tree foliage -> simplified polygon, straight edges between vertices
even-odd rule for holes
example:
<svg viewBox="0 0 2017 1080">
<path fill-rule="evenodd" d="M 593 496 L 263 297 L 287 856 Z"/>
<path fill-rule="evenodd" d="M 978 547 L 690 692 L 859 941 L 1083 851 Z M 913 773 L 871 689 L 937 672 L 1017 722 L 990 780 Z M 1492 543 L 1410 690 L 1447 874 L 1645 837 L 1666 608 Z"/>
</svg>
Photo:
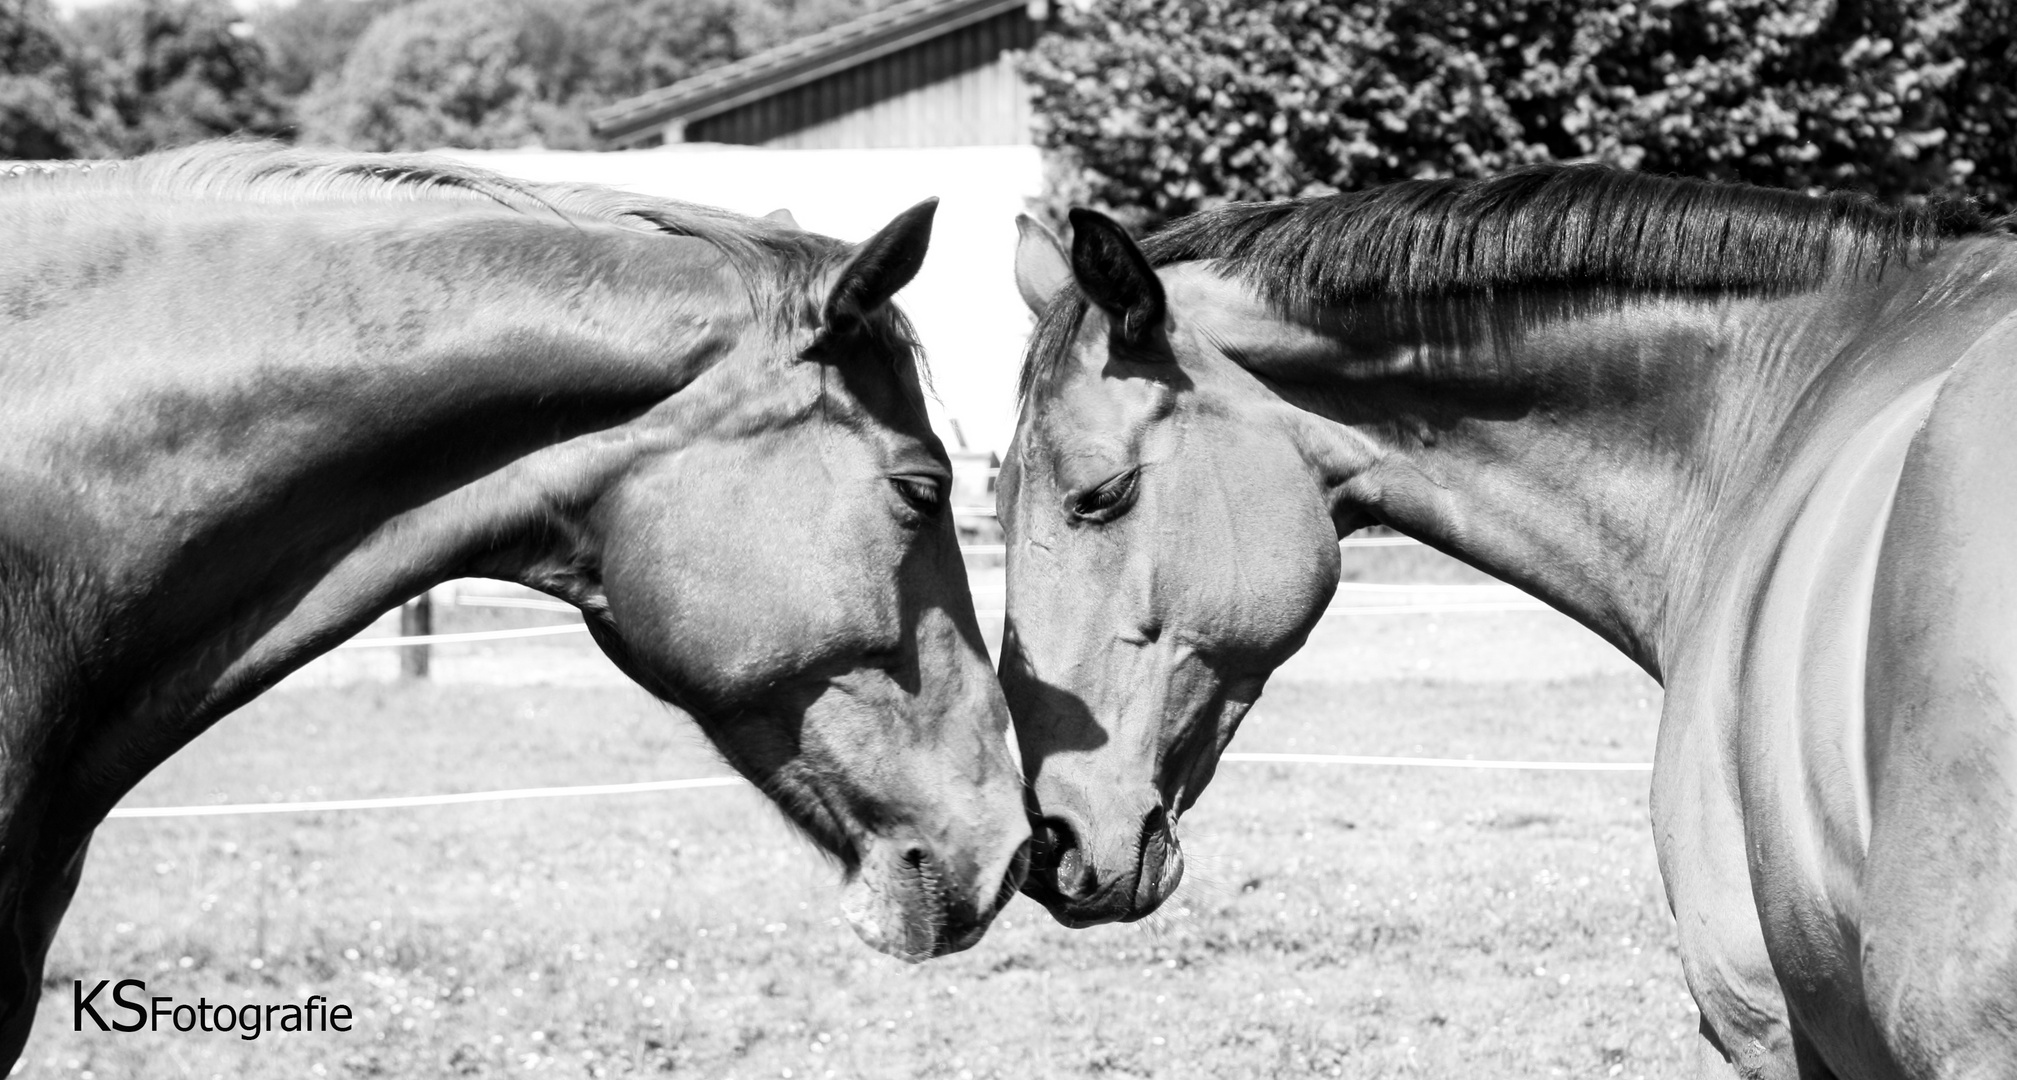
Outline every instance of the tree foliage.
<svg viewBox="0 0 2017 1080">
<path fill-rule="evenodd" d="M 265 43 L 270 53 L 273 91 L 285 99 L 296 99 L 307 93 L 317 80 L 339 73 L 358 40 L 375 20 L 411 0 L 271 0 L 249 16 L 256 35 Z"/>
<path fill-rule="evenodd" d="M 1056 152 L 1058 197 L 1107 205 L 1142 226 L 1225 200 L 1270 198 L 1419 177 L 1482 175 L 1530 162 L 1594 158 L 1646 170 L 1797 188 L 1851 188 L 1893 199 L 1959 189 L 2009 209 L 2017 146 L 2010 140 L 2017 73 L 2010 0 L 1774 0 L 1096 0 L 1041 43 L 1028 63 L 1046 148 Z"/>
<path fill-rule="evenodd" d="M 60 20 L 47 0 L 0 0 L 0 158 L 57 158 L 137 153 L 231 133 L 293 137 L 372 150 L 591 145 L 585 115 L 599 105 L 665 85 L 870 11 L 892 0 L 274 0 L 242 18 L 227 0 L 118 0 Z"/>
<path fill-rule="evenodd" d="M 585 113 L 598 106 L 685 78 L 869 10 L 886 0 L 424 0 L 401 6 L 398 0 L 366 0 L 391 5 L 348 50 L 339 70 L 315 78 L 302 106 L 303 138 L 366 149 L 413 149 L 433 147 L 588 146 Z"/>
<path fill-rule="evenodd" d="M 384 14 L 360 38 L 336 78 L 318 86 L 301 104 L 303 139 L 379 151 L 440 147 L 505 148 L 527 145 L 571 145 L 580 142 L 582 133 L 553 103 L 564 100 L 569 72 L 568 28 L 551 10 L 527 0 L 425 0 Z"/>
<path fill-rule="evenodd" d="M 1976 0 L 1965 7 L 1956 39 L 1960 69 L 1942 97 L 1949 113 L 1945 126 L 1950 140 L 1943 149 L 1966 175 L 1959 186 L 1991 207 L 2017 213 L 2017 3 L 2012 0 Z"/>
<path fill-rule="evenodd" d="M 752 53 L 744 11 L 732 0 L 584 0 L 574 49 L 583 62 L 575 95 L 586 105 L 600 105 L 667 85 Z"/>
<path fill-rule="evenodd" d="M 126 0 L 79 13 L 76 32 L 92 53 L 115 123 L 107 133 L 112 149 L 127 156 L 229 134 L 274 135 L 286 130 L 286 106 L 271 92 L 269 53 L 226 0 Z"/>
<path fill-rule="evenodd" d="M 585 110 L 658 88 L 865 14 L 893 0 L 581 0 L 573 50 L 582 59 L 575 97 Z"/>
<path fill-rule="evenodd" d="M 92 70 L 82 61 L 77 48 L 47 0 L 0 0 L 0 159 L 67 158 L 103 152 L 103 118 L 96 115 L 94 105 L 99 96 Z"/>
</svg>

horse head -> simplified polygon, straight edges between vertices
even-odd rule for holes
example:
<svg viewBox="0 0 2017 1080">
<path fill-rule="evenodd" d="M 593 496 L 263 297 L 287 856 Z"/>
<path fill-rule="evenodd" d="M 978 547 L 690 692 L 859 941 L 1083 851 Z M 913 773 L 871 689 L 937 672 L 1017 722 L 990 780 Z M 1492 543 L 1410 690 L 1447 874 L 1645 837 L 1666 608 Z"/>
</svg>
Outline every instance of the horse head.
<svg viewBox="0 0 2017 1080">
<path fill-rule="evenodd" d="M 1174 826 L 1212 776 L 1220 754 L 1273 668 L 1300 646 L 1334 593 L 1339 560 L 1330 509 L 1299 455 L 1294 425 L 1224 353 L 1222 334 L 1239 315 L 1236 292 L 1208 275 L 1156 271 L 1120 226 L 1093 212 L 1073 211 L 1074 241 L 1069 254 L 1044 228 L 1025 218 L 1016 276 L 1025 299 L 1042 320 L 1031 343 L 1018 428 L 1000 475 L 999 500 L 1007 538 L 1007 627 L 1000 669 L 1031 788 L 1037 855 L 1024 890 L 1069 926 L 1142 918 L 1164 901 L 1180 881 L 1183 864 Z"/>
<path fill-rule="evenodd" d="M 1008 712 L 986 660 L 948 504 L 949 458 L 927 424 L 915 348 L 890 297 L 919 270 L 936 204 L 928 201 L 809 278 L 801 306 L 767 332 L 746 332 L 694 383 L 619 432 L 636 447 L 579 518 L 578 540 L 563 547 L 559 578 L 591 565 L 595 581 L 584 607 L 603 650 L 642 685 L 690 712 L 729 760 L 844 868 L 848 883 L 842 906 L 860 937 L 878 950 L 915 961 L 970 947 L 1021 882 L 1027 851 L 1020 778 L 1005 740 Z"/>
</svg>

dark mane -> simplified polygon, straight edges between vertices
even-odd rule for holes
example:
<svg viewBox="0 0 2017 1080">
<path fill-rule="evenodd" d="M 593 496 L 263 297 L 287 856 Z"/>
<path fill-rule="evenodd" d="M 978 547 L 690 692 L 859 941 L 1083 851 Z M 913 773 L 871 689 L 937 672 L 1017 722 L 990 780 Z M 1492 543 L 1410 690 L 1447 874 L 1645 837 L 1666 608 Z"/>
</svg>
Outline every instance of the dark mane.
<svg viewBox="0 0 2017 1080">
<path fill-rule="evenodd" d="M 1416 180 L 1353 193 L 1272 203 L 1231 204 L 1181 220 L 1144 243 L 1153 264 L 1222 259 L 1287 309 L 1375 298 L 1423 298 L 1489 289 L 1592 286 L 1633 291 L 1798 290 L 1846 273 L 1880 272 L 1893 258 L 1908 263 L 1931 254 L 1945 238 L 1985 231 L 1986 221 L 1966 202 L 1940 202 L 1924 208 L 1886 207 L 1863 195 L 1838 193 L 1816 196 L 1763 188 L 1652 176 L 1594 164 L 1528 167 L 1481 181 Z"/>
<path fill-rule="evenodd" d="M 27 164 L 0 167 L 0 203 L 52 200 L 87 207 L 112 199 L 250 203 L 284 207 L 347 202 L 447 202 L 549 217 L 574 224 L 593 223 L 701 239 L 723 251 L 764 306 L 774 306 L 813 283 L 822 271 L 845 258 L 850 246 L 837 240 L 723 210 L 627 192 L 597 185 L 524 182 L 446 159 L 416 154 L 373 154 L 289 147 L 269 142 L 233 138 L 118 162 Z"/>
<path fill-rule="evenodd" d="M 1413 180 L 1358 192 L 1266 203 L 1231 203 L 1178 221 L 1142 243 L 1153 266 L 1210 259 L 1249 283 L 1283 312 L 1298 312 L 1367 300 L 1414 301 L 1521 289 L 1600 290 L 1613 294 L 1734 291 L 1780 293 L 1812 288 L 1840 275 L 1875 274 L 1928 257 L 1947 239 L 1989 231 L 1989 223 L 1969 202 L 1941 200 L 1919 208 L 1889 207 L 1861 195 L 1838 193 L 1816 196 L 1763 188 L 1652 176 L 1599 165 L 1542 165 L 1479 180 Z M 1024 395 L 1075 336 L 1086 302 L 1080 295 L 1053 302 L 1031 339 L 1021 383 Z"/>
</svg>

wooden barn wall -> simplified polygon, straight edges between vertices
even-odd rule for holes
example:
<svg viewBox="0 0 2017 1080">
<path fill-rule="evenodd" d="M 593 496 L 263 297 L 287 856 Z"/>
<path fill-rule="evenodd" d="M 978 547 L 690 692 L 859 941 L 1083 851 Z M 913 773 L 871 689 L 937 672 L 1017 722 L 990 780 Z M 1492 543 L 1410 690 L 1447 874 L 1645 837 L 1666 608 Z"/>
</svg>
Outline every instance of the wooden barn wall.
<svg viewBox="0 0 2017 1080">
<path fill-rule="evenodd" d="M 1034 44 L 1037 27 L 1020 8 L 833 75 L 689 124 L 684 135 L 685 140 L 792 148 L 907 147 L 1022 144 L 1031 141 L 1029 92 L 1013 68 L 1014 53 Z"/>
</svg>

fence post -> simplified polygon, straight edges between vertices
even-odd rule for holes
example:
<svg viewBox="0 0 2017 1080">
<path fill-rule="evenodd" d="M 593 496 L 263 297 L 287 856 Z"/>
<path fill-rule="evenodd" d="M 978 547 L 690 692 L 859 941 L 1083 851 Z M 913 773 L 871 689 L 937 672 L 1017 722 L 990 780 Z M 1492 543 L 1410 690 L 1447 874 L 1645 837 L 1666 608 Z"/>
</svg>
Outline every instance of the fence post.
<svg viewBox="0 0 2017 1080">
<path fill-rule="evenodd" d="M 420 594 L 401 607 L 400 636 L 420 636 L 433 634 L 431 591 Z M 401 674 L 407 678 L 427 678 L 429 673 L 430 645 L 420 644 L 401 647 Z"/>
</svg>

